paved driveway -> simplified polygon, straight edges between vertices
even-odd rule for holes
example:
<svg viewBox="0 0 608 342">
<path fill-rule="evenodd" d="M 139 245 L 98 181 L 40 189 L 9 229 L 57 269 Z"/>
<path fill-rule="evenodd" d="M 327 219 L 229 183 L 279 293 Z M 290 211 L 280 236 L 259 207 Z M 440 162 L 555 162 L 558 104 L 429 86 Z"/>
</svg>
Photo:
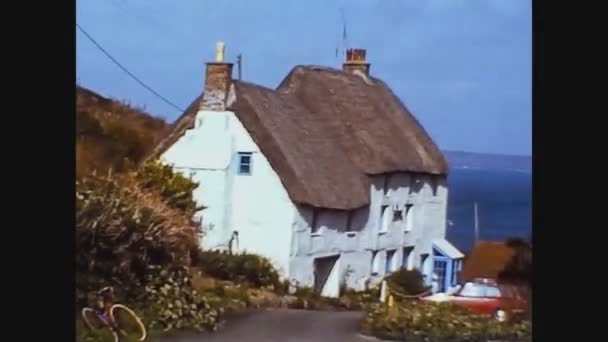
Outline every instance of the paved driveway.
<svg viewBox="0 0 608 342">
<path fill-rule="evenodd" d="M 375 339 L 362 336 L 358 334 L 359 321 L 362 314 L 355 312 L 337 312 L 290 310 L 280 310 L 254 311 L 239 314 L 229 319 L 224 328 L 215 333 L 206 333 L 197 335 L 166 337 L 156 341 L 162 342 L 271 342 L 353 342 L 374 341 Z"/>
</svg>

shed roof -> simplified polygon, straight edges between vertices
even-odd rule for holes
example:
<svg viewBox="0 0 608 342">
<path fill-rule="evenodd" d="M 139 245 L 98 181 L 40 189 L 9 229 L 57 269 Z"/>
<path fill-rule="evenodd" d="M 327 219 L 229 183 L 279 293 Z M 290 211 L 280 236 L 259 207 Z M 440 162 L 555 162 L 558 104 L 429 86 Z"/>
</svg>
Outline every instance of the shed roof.
<svg viewBox="0 0 608 342">
<path fill-rule="evenodd" d="M 509 247 L 503 242 L 478 241 L 465 261 L 459 276 L 462 281 L 469 281 L 478 278 L 489 278 L 496 279 L 501 271 L 502 271 L 514 255 L 514 250 Z"/>
</svg>

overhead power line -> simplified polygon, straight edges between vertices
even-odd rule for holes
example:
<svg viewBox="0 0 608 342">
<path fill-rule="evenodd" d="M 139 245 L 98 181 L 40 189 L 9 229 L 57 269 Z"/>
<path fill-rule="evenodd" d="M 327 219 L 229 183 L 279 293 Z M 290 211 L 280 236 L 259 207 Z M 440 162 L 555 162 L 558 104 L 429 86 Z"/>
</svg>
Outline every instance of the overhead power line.
<svg viewBox="0 0 608 342">
<path fill-rule="evenodd" d="M 159 98 L 172 107 L 181 112 L 184 112 L 184 110 L 160 94 L 141 80 L 131 72 L 117 60 L 107 51 L 83 28 L 77 23 L 76 24 L 77 28 L 103 53 L 122 70 L 137 82 L 153 94 Z"/>
</svg>

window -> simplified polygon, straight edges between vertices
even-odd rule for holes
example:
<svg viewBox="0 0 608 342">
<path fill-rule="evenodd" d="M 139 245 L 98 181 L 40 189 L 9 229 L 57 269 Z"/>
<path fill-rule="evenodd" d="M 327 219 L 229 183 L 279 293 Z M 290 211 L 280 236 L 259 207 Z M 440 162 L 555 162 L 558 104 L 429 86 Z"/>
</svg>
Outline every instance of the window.
<svg viewBox="0 0 608 342">
<path fill-rule="evenodd" d="M 410 179 L 409 194 L 415 193 L 419 193 L 423 185 L 423 179 L 421 174 L 418 174 L 414 173 L 410 175 Z"/>
<path fill-rule="evenodd" d="M 412 230 L 413 222 L 413 213 L 411 209 L 412 209 L 413 205 L 411 204 L 406 204 L 405 208 L 406 224 L 405 230 L 407 231 L 411 231 Z"/>
<path fill-rule="evenodd" d="M 460 291 L 458 295 L 465 297 L 469 297 L 480 298 L 484 297 L 489 298 L 500 298 L 502 294 L 499 288 L 495 286 L 491 285 L 483 284 L 472 282 L 467 282 Z"/>
<path fill-rule="evenodd" d="M 314 234 L 320 234 L 320 228 L 318 224 L 318 210 L 314 209 L 312 210 L 311 227 L 311 232 Z"/>
<path fill-rule="evenodd" d="M 243 175 L 250 175 L 251 173 L 252 161 L 252 153 L 250 152 L 239 152 L 238 155 L 238 174 Z"/>
<path fill-rule="evenodd" d="M 387 205 L 383 205 L 381 208 L 381 213 L 380 222 L 379 233 L 385 233 L 388 231 L 388 227 L 391 219 L 389 207 Z"/>
<path fill-rule="evenodd" d="M 352 225 L 353 211 L 348 211 L 347 214 L 346 227 L 346 231 L 348 232 L 352 231 Z"/>
<path fill-rule="evenodd" d="M 497 287 L 491 286 L 486 286 L 486 294 L 485 292 L 486 297 L 493 298 L 500 298 L 501 296 L 501 292 Z"/>
<path fill-rule="evenodd" d="M 393 222 L 403 221 L 403 210 L 396 210 L 394 211 L 393 212 Z"/>
<path fill-rule="evenodd" d="M 439 184 L 439 177 L 437 176 L 431 176 L 431 184 L 433 196 L 437 196 L 437 192 Z"/>
<path fill-rule="evenodd" d="M 384 195 L 387 195 L 388 193 L 389 188 L 391 179 L 392 178 L 390 174 L 386 174 L 384 178 L 383 191 Z"/>
<path fill-rule="evenodd" d="M 411 257 L 412 252 L 414 247 L 410 246 L 411 247 L 404 247 L 403 250 L 403 255 L 402 268 L 409 270 L 411 270 L 413 266 L 412 261 L 414 260 Z"/>
<path fill-rule="evenodd" d="M 460 290 L 459 295 L 465 297 L 470 297 L 479 298 L 484 297 L 485 293 L 483 284 L 471 283 L 473 282 L 469 282 L 464 285 L 462 289 Z"/>
<path fill-rule="evenodd" d="M 387 274 L 387 275 L 393 272 L 394 270 L 395 262 L 394 258 L 396 251 L 397 250 L 391 250 L 386 252 L 386 257 L 385 274 Z"/>
<path fill-rule="evenodd" d="M 410 182 L 409 186 L 408 193 L 411 194 L 413 193 L 415 189 L 414 189 L 416 185 L 417 175 L 412 173 L 411 175 L 410 173 Z"/>
<path fill-rule="evenodd" d="M 371 274 L 373 275 L 377 275 L 379 271 L 379 262 L 378 251 L 372 251 L 371 270 Z"/>
<path fill-rule="evenodd" d="M 457 283 L 458 279 L 458 273 L 460 269 L 460 260 L 455 260 L 453 264 L 452 271 L 451 283 L 453 284 Z"/>
</svg>

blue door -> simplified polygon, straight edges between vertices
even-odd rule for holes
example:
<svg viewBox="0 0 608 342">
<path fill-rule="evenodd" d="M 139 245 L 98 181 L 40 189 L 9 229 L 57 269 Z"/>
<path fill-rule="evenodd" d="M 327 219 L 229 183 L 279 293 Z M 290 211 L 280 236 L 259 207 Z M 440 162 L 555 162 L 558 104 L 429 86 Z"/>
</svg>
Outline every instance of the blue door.
<svg viewBox="0 0 608 342">
<path fill-rule="evenodd" d="M 433 256 L 433 274 L 438 278 L 435 280 L 437 283 L 437 292 L 444 292 L 450 288 L 453 284 L 453 260 L 451 259 L 440 251 L 434 247 Z"/>
<path fill-rule="evenodd" d="M 434 257 L 434 267 L 433 271 L 437 278 L 436 280 L 438 288 L 437 289 L 438 292 L 446 292 L 446 280 L 448 280 L 448 274 L 447 270 L 448 266 L 448 260 L 441 257 Z"/>
</svg>

